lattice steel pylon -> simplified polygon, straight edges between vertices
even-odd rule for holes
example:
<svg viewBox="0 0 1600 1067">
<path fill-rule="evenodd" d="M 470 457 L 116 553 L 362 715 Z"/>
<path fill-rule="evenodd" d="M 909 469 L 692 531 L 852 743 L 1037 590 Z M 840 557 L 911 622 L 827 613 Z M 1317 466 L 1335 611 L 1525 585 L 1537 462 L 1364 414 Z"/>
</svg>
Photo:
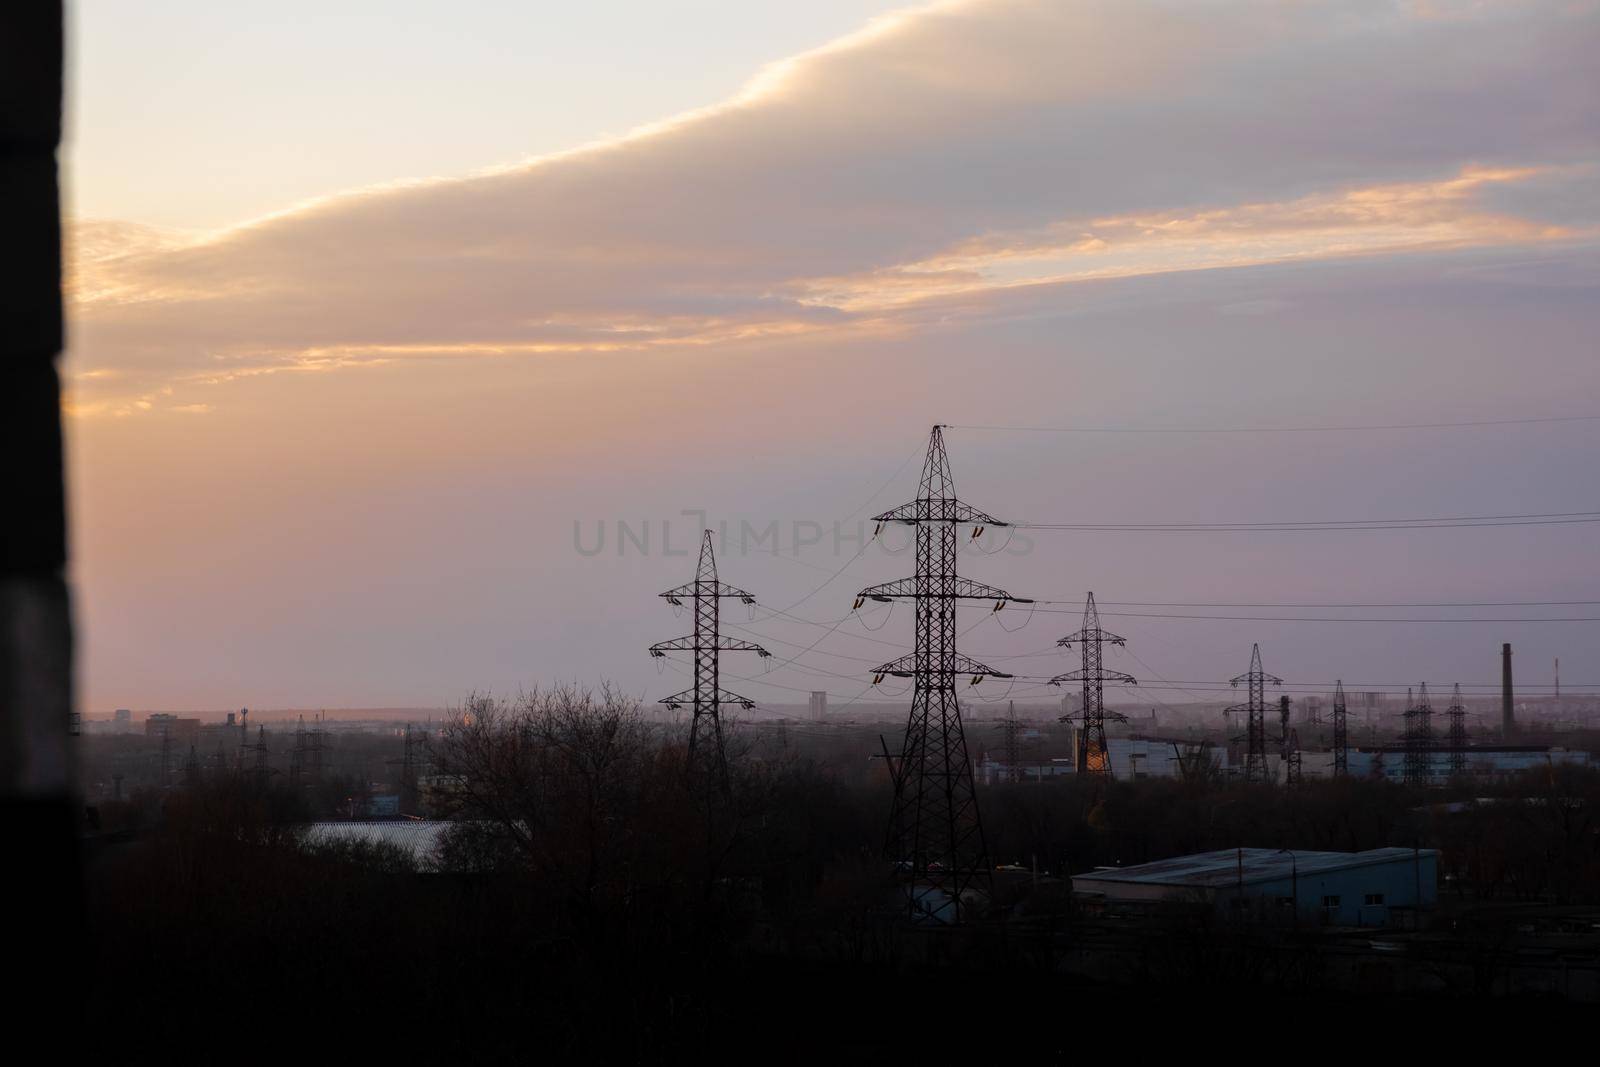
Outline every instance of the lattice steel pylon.
<svg viewBox="0 0 1600 1067">
<path fill-rule="evenodd" d="M 263 724 L 258 731 L 258 739 L 256 745 L 252 746 L 255 753 L 255 762 L 254 775 L 257 788 L 263 790 L 267 789 L 272 771 L 270 764 L 269 748 Z"/>
<path fill-rule="evenodd" d="M 959 922 L 963 895 L 968 889 L 992 890 L 992 880 L 956 690 L 957 678 L 1011 677 L 956 652 L 956 610 L 958 600 L 994 600 L 997 611 L 1006 601 L 1029 602 L 997 588 L 956 576 L 957 528 L 971 524 L 975 539 L 986 526 L 1008 525 L 956 499 L 941 426 L 933 426 L 916 500 L 875 516 L 877 523 L 904 523 L 915 528 L 916 574 L 861 590 L 856 601 L 910 599 L 916 604 L 914 653 L 876 667 L 875 683 L 887 675 L 914 679 L 914 696 L 898 761 L 891 764 L 895 790 L 885 850 L 905 884 L 908 915 L 917 922 Z"/>
<path fill-rule="evenodd" d="M 1461 696 L 1460 683 L 1454 685 L 1451 703 L 1447 710 L 1449 757 L 1449 772 L 1452 777 L 1466 774 L 1468 769 L 1467 750 L 1468 741 L 1466 725 L 1466 710 Z"/>
<path fill-rule="evenodd" d="M 1285 744 L 1284 760 L 1286 769 L 1285 778 L 1286 785 L 1295 786 L 1302 784 L 1303 780 L 1303 766 L 1302 753 L 1297 730 L 1290 728 Z"/>
<path fill-rule="evenodd" d="M 720 653 L 726 651 L 756 652 L 762 659 L 771 655 L 765 648 L 752 642 L 720 636 L 720 600 L 734 597 L 746 604 L 754 604 L 753 595 L 718 580 L 712 544 L 712 530 L 704 532 L 695 580 L 658 594 L 672 605 L 693 602 L 694 632 L 690 635 L 654 644 L 648 649 L 651 656 L 660 658 L 670 651 L 690 651 L 693 655 L 693 686 L 659 701 L 673 709 L 689 705 L 692 709 L 687 758 L 692 767 L 696 758 L 703 718 L 708 719 L 713 736 L 711 770 L 726 792 L 728 781 L 725 744 L 720 713 L 722 704 L 733 704 L 748 709 L 754 707 L 754 701 L 720 688 Z"/>
<path fill-rule="evenodd" d="M 1282 685 L 1282 679 L 1266 674 L 1262 666 L 1259 643 L 1253 645 L 1250 667 L 1247 672 L 1231 679 L 1230 684 L 1236 688 L 1243 682 L 1247 684 L 1248 699 L 1246 703 L 1229 707 L 1226 712 L 1247 714 L 1245 779 L 1247 783 L 1265 783 L 1270 780 L 1266 750 L 1266 715 L 1265 688 L 1267 684 Z"/>
<path fill-rule="evenodd" d="M 1432 780 L 1432 752 L 1434 744 L 1431 722 L 1432 709 L 1429 700 L 1426 682 L 1421 685 L 1415 704 L 1409 704 L 1404 714 L 1405 727 L 1403 735 L 1404 749 L 1403 779 L 1406 784 L 1417 785 L 1430 785 Z"/>
<path fill-rule="evenodd" d="M 1082 685 L 1082 703 L 1077 718 L 1080 723 L 1076 756 L 1077 773 L 1111 776 L 1112 772 L 1104 728 L 1107 713 L 1104 708 L 1103 686 L 1107 682 L 1131 685 L 1138 684 L 1132 676 L 1119 671 L 1105 669 L 1103 665 L 1103 645 L 1121 646 L 1126 644 L 1124 637 L 1103 630 L 1100 626 L 1094 593 L 1088 594 L 1081 630 L 1058 640 L 1057 645 L 1068 650 L 1075 642 L 1081 650 L 1081 668 L 1053 677 L 1049 683 L 1055 686 L 1067 681 L 1080 681 Z M 1071 721 L 1075 716 L 1062 716 L 1062 721 Z M 1113 713 L 1113 718 L 1124 718 Z"/>
<path fill-rule="evenodd" d="M 1333 773 L 1336 778 L 1348 776 L 1348 752 L 1347 705 L 1341 679 L 1336 681 L 1336 689 L 1333 701 Z"/>
<path fill-rule="evenodd" d="M 1020 782 L 1020 746 L 1019 742 L 1020 724 L 1015 715 L 1014 701 L 1008 701 L 1007 717 L 998 725 L 1003 732 L 1005 771 L 1005 780 L 1012 783 Z"/>
</svg>

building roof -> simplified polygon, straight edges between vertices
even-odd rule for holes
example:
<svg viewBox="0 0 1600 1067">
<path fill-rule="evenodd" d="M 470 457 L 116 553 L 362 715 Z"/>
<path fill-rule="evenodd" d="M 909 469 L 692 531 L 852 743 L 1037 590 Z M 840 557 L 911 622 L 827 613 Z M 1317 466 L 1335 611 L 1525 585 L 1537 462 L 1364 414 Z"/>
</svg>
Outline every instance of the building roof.
<svg viewBox="0 0 1600 1067">
<path fill-rule="evenodd" d="M 1074 876 L 1074 880 L 1215 888 L 1283 880 L 1293 877 L 1378 864 L 1412 860 L 1417 855 L 1436 856 L 1436 850 L 1390 847 L 1357 852 L 1330 852 L 1250 848 L 1222 850 L 1179 857 L 1124 868 L 1102 868 Z"/>
<path fill-rule="evenodd" d="M 341 841 L 358 841 L 370 844 L 389 844 L 405 849 L 420 861 L 433 858 L 447 823 L 436 821 L 414 820 L 395 821 L 336 821 L 314 822 L 308 826 L 305 839 L 310 843 L 331 843 Z"/>
</svg>

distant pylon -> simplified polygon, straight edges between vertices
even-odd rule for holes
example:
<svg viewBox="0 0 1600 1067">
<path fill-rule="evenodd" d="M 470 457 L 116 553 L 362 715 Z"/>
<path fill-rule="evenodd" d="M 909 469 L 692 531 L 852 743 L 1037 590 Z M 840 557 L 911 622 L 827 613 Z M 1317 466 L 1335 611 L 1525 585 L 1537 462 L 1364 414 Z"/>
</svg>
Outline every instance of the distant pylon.
<svg viewBox="0 0 1600 1067">
<path fill-rule="evenodd" d="M 1407 784 L 1428 786 L 1432 780 L 1432 750 L 1434 746 L 1431 722 L 1432 711 L 1425 681 L 1421 686 L 1415 704 L 1409 704 L 1404 714 L 1405 725 L 1403 734 L 1404 752 L 1403 779 Z"/>
<path fill-rule="evenodd" d="M 1468 740 L 1466 725 L 1466 711 L 1461 694 L 1460 684 L 1456 683 L 1453 689 L 1452 700 L 1447 712 L 1449 755 L 1449 768 L 1452 777 L 1465 774 L 1468 768 L 1467 751 Z"/>
<path fill-rule="evenodd" d="M 1058 640 L 1058 646 L 1069 649 L 1075 642 L 1080 648 L 1082 665 L 1079 669 L 1056 676 L 1049 683 L 1057 686 L 1066 681 L 1080 681 L 1082 686 L 1081 710 L 1076 718 L 1080 721 L 1076 758 L 1077 773 L 1111 776 L 1112 770 L 1104 728 L 1107 713 L 1104 708 L 1103 687 L 1106 682 L 1131 685 L 1138 684 L 1131 675 L 1118 671 L 1105 669 L 1103 665 L 1103 645 L 1124 646 L 1125 638 L 1101 629 L 1092 590 L 1088 595 L 1081 630 Z M 1116 713 L 1109 713 L 1114 719 L 1126 719 Z M 1061 721 L 1070 721 L 1074 716 L 1063 716 Z"/>
<path fill-rule="evenodd" d="M 1285 745 L 1284 761 L 1286 769 L 1285 780 L 1287 785 L 1294 786 L 1301 784 L 1303 780 L 1302 755 L 1297 730 L 1290 728 Z"/>
<path fill-rule="evenodd" d="M 1014 783 L 1020 780 L 1020 770 L 1019 765 L 1020 757 L 1019 734 L 1020 725 L 1015 714 L 1014 701 L 1008 701 L 1007 715 L 1000 725 L 1003 732 L 1004 748 L 1004 757 L 1006 769 L 1005 776 L 1006 780 Z"/>
<path fill-rule="evenodd" d="M 417 742 L 413 733 L 411 724 L 407 722 L 404 734 L 404 744 L 400 786 L 402 813 L 415 814 L 420 800 L 419 779 L 420 779 L 416 749 Z"/>
<path fill-rule="evenodd" d="M 271 773 L 268 744 L 265 735 L 264 725 L 258 728 L 258 741 L 254 747 L 255 755 L 255 765 L 254 769 L 257 786 L 263 790 L 267 787 Z"/>
<path fill-rule="evenodd" d="M 1269 781 L 1268 764 L 1266 750 L 1266 719 L 1265 688 L 1267 684 L 1282 685 L 1282 679 L 1265 674 L 1258 642 L 1253 647 L 1249 671 L 1230 680 L 1230 684 L 1236 688 L 1243 682 L 1247 684 L 1248 702 L 1228 708 L 1226 712 L 1243 713 L 1247 715 L 1245 779 L 1249 783 L 1265 783 Z"/>
<path fill-rule="evenodd" d="M 649 653 L 658 658 L 670 651 L 690 651 L 693 655 L 693 686 L 659 701 L 674 710 L 688 704 L 693 708 L 687 756 L 693 765 L 703 718 L 708 719 L 713 735 L 712 772 L 726 792 L 728 785 L 725 745 L 720 714 L 721 704 L 735 704 L 747 709 L 754 707 L 754 701 L 720 688 L 720 652 L 725 651 L 749 651 L 768 658 L 769 651 L 750 641 L 720 637 L 720 599 L 734 597 L 749 605 L 754 603 L 753 595 L 718 580 L 712 544 L 712 530 L 704 532 L 695 580 L 658 594 L 674 606 L 691 600 L 694 614 L 694 634 L 651 645 Z"/>
<path fill-rule="evenodd" d="M 910 599 L 916 604 L 914 653 L 876 667 L 874 683 L 889 675 L 914 679 L 914 694 L 898 764 L 891 762 L 896 786 L 885 850 L 905 883 L 908 912 L 913 921 L 960 921 L 962 896 L 969 887 L 992 891 L 991 874 L 956 691 L 957 678 L 970 675 L 974 684 L 984 676 L 1011 677 L 956 652 L 957 603 L 961 600 L 994 600 L 996 611 L 1016 598 L 1000 589 L 956 576 L 957 526 L 972 525 L 975 539 L 985 527 L 1007 525 L 956 499 L 941 426 L 933 426 L 916 500 L 875 516 L 875 521 L 909 524 L 915 530 L 916 568 L 914 576 L 862 589 L 856 601 Z"/>
<path fill-rule="evenodd" d="M 1335 777 L 1348 777 L 1347 703 L 1341 680 L 1337 680 L 1332 712 L 1333 718 L 1333 753 L 1334 757 L 1333 772 Z"/>
<path fill-rule="evenodd" d="M 305 728 L 304 715 L 299 716 L 290 753 L 289 777 L 291 788 L 297 788 L 301 785 L 305 756 L 307 748 L 307 732 Z"/>
</svg>

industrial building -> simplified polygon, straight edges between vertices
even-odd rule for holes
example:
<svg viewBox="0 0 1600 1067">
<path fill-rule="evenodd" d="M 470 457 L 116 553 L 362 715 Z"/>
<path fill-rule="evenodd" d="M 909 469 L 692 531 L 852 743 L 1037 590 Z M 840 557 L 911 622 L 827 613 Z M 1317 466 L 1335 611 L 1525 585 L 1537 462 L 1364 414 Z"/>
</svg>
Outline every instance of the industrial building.
<svg viewBox="0 0 1600 1067">
<path fill-rule="evenodd" d="M 1226 774 L 1229 766 L 1227 749 L 1184 739 L 1167 740 L 1139 737 L 1132 738 L 1110 737 L 1105 739 L 1106 768 L 1114 779 L 1127 781 L 1152 777 L 1179 778 L 1184 776 L 1186 764 L 1197 769 L 1202 762 L 1213 768 L 1213 773 Z M 989 785 L 1012 780 L 1027 781 L 1076 774 L 1077 768 L 1073 756 L 1035 760 L 1019 760 L 1014 768 L 996 753 L 984 751 L 976 765 L 977 778 L 982 784 Z M 1018 731 L 1021 740 L 1031 740 L 1043 736 L 1035 731 Z M 1074 754 L 1077 750 L 1078 729 L 1074 727 L 1068 749 Z"/>
<path fill-rule="evenodd" d="M 1427 849 L 1384 848 L 1352 853 L 1241 848 L 1196 854 L 1123 868 L 1102 868 L 1071 878 L 1074 894 L 1092 903 L 1144 907 L 1166 904 L 1208 904 L 1225 913 L 1276 916 L 1322 925 L 1381 926 L 1390 924 L 1394 912 L 1432 908 L 1437 899 L 1437 850 Z"/>
<path fill-rule="evenodd" d="M 146 718 L 144 731 L 146 738 L 160 738 L 168 735 L 174 742 L 195 743 L 200 739 L 201 719 L 193 717 L 181 717 L 175 714 L 153 713 Z"/>
<path fill-rule="evenodd" d="M 827 691 L 811 691 L 809 701 L 809 716 L 812 721 L 825 721 L 827 717 Z"/>
<path fill-rule="evenodd" d="M 1472 746 L 1465 750 L 1465 771 L 1469 776 L 1479 779 L 1494 779 L 1558 765 L 1590 766 L 1590 754 L 1586 751 L 1538 745 L 1496 745 L 1492 746 Z M 1398 746 L 1351 749 L 1349 756 L 1349 773 L 1354 777 L 1383 777 L 1398 782 L 1404 779 L 1405 748 Z M 1443 782 L 1449 777 L 1451 752 L 1445 748 L 1435 748 L 1425 754 L 1426 764 L 1431 770 L 1429 777 L 1436 782 Z M 1308 765 L 1306 773 L 1309 777 L 1318 774 L 1308 766 L 1311 753 L 1307 753 Z"/>
</svg>

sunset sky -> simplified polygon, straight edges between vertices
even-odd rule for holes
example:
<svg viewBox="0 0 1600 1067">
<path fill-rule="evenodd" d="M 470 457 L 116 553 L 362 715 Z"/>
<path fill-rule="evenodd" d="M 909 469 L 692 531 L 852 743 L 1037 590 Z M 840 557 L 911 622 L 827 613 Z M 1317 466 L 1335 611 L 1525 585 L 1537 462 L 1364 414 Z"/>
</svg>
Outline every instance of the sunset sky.
<svg viewBox="0 0 1600 1067">
<path fill-rule="evenodd" d="M 644 650 L 690 627 L 654 594 L 691 578 L 698 517 L 731 524 L 722 577 L 808 622 L 728 614 L 776 654 L 774 670 L 730 661 L 730 687 L 763 701 L 878 699 L 866 671 L 910 642 L 910 607 L 846 620 L 856 588 L 910 572 L 908 553 L 863 552 L 853 540 L 794 547 L 793 533 L 861 519 L 912 497 L 929 424 L 943 421 L 962 498 L 1001 518 L 1047 523 L 1277 521 L 1580 512 L 1600 509 L 1600 420 L 1416 430 L 1201 434 L 1047 432 L 1039 428 L 1144 430 L 1341 427 L 1600 415 L 1600 4 L 1585 2 L 1183 2 L 972 0 L 918 6 L 857 2 L 311 3 L 86 0 L 72 7 L 66 182 L 69 246 L 68 426 L 84 708 L 448 706 L 475 691 L 609 679 L 651 701 L 685 684 Z M 1092 587 L 1134 654 L 1114 664 L 1146 680 L 1205 683 L 1243 672 L 1258 640 L 1269 671 L 1296 682 L 1493 682 L 1501 640 L 1515 644 L 1522 679 L 1600 684 L 1600 623 L 1378 623 L 1150 619 L 1147 614 L 1274 612 L 1113 604 L 1600 601 L 1595 524 L 1329 533 L 1030 532 L 963 560 L 963 572 L 1021 595 L 1076 602 Z M 1032 676 L 1070 668 L 1051 648 L 1075 615 L 973 607 L 963 650 Z M 1597 605 L 1350 610 L 1349 617 L 1600 617 Z M 739 549 L 739 529 L 777 522 L 781 548 Z M 647 551 L 617 547 L 617 521 L 651 533 Z M 1056 695 L 1019 682 L 1018 700 Z"/>
</svg>

